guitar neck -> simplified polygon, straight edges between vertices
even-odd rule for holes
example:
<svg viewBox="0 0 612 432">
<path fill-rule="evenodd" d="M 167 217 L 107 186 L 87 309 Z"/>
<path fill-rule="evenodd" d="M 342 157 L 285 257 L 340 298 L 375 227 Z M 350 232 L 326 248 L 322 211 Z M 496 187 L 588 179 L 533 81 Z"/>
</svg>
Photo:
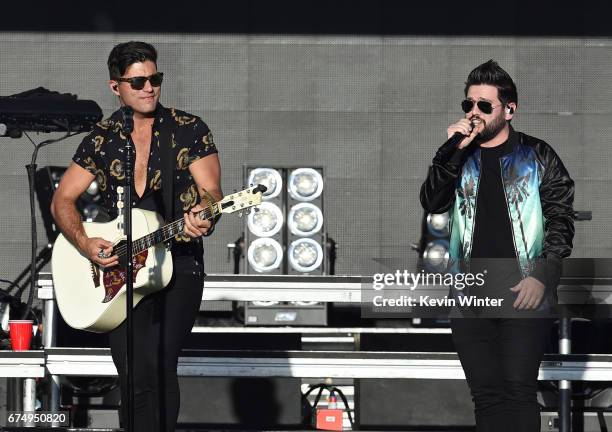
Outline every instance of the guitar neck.
<svg viewBox="0 0 612 432">
<path fill-rule="evenodd" d="M 178 234 L 182 234 L 183 232 L 185 223 L 183 217 L 163 226 L 157 230 L 150 233 L 138 239 L 133 241 L 133 255 L 136 255 L 160 243 L 170 240 Z M 201 219 L 211 220 L 220 213 L 219 204 L 218 202 L 211 205 L 207 208 L 199 212 L 198 215 Z"/>
</svg>

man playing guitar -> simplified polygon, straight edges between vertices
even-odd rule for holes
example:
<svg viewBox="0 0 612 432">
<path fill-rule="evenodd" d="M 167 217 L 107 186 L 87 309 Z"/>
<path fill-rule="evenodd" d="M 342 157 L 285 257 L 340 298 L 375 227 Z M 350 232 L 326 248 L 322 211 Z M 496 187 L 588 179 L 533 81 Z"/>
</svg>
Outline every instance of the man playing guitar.
<svg viewBox="0 0 612 432">
<path fill-rule="evenodd" d="M 131 137 L 135 149 L 134 182 L 131 186 L 133 207 L 157 212 L 167 220 L 184 215 L 184 231 L 174 237 L 171 248 L 174 270 L 171 281 L 167 287 L 143 298 L 134 309 L 134 421 L 135 431 L 174 431 L 179 411 L 180 397 L 177 375 L 178 356 L 185 338 L 190 332 L 201 302 L 204 276 L 202 237 L 211 234 L 213 223 L 197 216 L 209 204 L 200 201 L 206 191 L 208 199 L 221 200 L 220 165 L 216 149 L 209 127 L 198 117 L 178 110 L 166 108 L 159 103 L 163 74 L 157 70 L 157 53 L 154 47 L 144 42 L 126 42 L 113 47 L 108 59 L 111 91 L 118 97 L 121 106 L 130 106 L 133 110 L 134 127 Z M 82 254 L 101 267 L 111 267 L 119 264 L 118 254 L 113 251 L 112 239 L 87 236 L 76 207 L 77 200 L 93 180 L 97 181 L 109 214 L 117 216 L 117 188 L 124 186 L 125 176 L 124 170 L 126 137 L 122 131 L 121 112 L 117 111 L 98 125 L 80 144 L 73 158 L 73 162 L 63 176 L 52 201 L 52 213 L 63 234 Z M 123 401 L 127 400 L 126 326 L 125 322 L 109 332 L 112 357 L 119 374 Z M 165 208 L 162 194 L 169 185 L 172 189 L 172 208 Z M 173 165 L 172 176 L 165 176 L 163 167 Z M 164 178 L 172 180 L 171 185 L 161 184 Z M 123 423 L 127 424 L 126 413 L 123 409 Z M 172 155 L 172 163 L 168 163 L 168 155 Z"/>
</svg>

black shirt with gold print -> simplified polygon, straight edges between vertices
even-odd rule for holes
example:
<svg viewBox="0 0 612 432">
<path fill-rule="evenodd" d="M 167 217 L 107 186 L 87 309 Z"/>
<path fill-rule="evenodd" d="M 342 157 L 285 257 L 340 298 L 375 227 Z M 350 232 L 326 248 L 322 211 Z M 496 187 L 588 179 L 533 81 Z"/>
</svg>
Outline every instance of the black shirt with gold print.
<svg viewBox="0 0 612 432">
<path fill-rule="evenodd" d="M 165 214 L 161 191 L 162 185 L 160 145 L 172 145 L 172 154 L 177 155 L 173 173 L 174 185 L 174 210 L 175 218 L 181 218 L 183 214 L 199 202 L 200 198 L 196 184 L 188 168 L 191 163 L 199 159 L 218 152 L 214 143 L 212 134 L 206 123 L 196 116 L 179 110 L 166 108 L 158 104 L 155 119 L 152 126 L 153 130 L 148 163 L 146 185 L 142 197 L 138 197 L 133 184 L 131 191 L 133 206 L 158 212 L 169 222 Z M 125 175 L 124 171 L 126 138 L 122 131 L 121 114 L 119 110 L 106 119 L 97 124 L 89 135 L 85 137 L 77 149 L 73 158 L 74 162 L 96 176 L 106 209 L 113 219 L 117 214 L 117 186 L 125 186 Z M 160 142 L 160 127 L 165 122 L 170 122 L 171 137 L 168 143 Z M 190 237 L 183 235 L 176 235 L 175 242 L 190 242 Z"/>
</svg>

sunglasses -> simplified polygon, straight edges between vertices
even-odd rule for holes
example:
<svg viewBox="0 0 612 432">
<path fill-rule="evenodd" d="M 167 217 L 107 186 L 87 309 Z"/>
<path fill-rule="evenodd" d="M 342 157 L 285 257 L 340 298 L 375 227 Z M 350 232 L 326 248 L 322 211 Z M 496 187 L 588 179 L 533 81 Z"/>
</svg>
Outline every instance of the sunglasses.
<svg viewBox="0 0 612 432">
<path fill-rule="evenodd" d="M 491 114 L 494 108 L 496 108 L 501 105 L 493 106 L 491 102 L 480 100 L 476 102 L 470 99 L 466 99 L 461 102 L 462 109 L 465 113 L 469 113 L 472 110 L 475 103 L 480 111 L 485 114 Z"/>
<path fill-rule="evenodd" d="M 154 74 L 149 76 L 140 76 L 128 78 L 115 78 L 116 81 L 123 82 L 128 82 L 133 90 L 142 90 L 148 80 L 152 86 L 157 87 L 161 86 L 163 79 L 163 72 L 158 72 Z"/>
</svg>

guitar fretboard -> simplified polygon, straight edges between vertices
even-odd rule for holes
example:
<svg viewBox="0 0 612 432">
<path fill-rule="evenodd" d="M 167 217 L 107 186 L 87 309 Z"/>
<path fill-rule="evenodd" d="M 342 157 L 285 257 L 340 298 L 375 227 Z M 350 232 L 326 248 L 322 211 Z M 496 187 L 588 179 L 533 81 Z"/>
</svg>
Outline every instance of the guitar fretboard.
<svg viewBox="0 0 612 432">
<path fill-rule="evenodd" d="M 160 243 L 170 240 L 178 234 L 183 233 L 185 223 L 183 218 L 181 218 L 162 227 L 140 238 L 133 241 L 133 256 L 137 255 L 142 252 Z M 216 215 L 216 211 L 211 211 L 210 207 L 198 213 L 198 216 L 203 219 L 210 220 Z M 117 254 L 121 258 L 124 256 L 125 252 Z M 216 208 L 216 205 L 212 208 Z"/>
</svg>

